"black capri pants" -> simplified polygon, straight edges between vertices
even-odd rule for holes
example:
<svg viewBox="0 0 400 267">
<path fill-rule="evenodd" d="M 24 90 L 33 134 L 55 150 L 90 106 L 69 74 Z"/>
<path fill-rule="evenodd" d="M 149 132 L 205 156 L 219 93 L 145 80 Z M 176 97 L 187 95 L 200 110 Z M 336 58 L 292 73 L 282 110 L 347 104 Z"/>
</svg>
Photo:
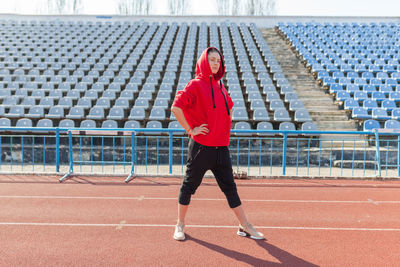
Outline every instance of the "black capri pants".
<svg viewBox="0 0 400 267">
<path fill-rule="evenodd" d="M 233 175 L 232 165 L 229 150 L 227 146 L 217 147 L 204 146 L 196 142 L 192 139 L 189 140 L 188 151 L 187 166 L 185 175 L 181 187 L 179 197 L 179 204 L 184 205 L 189 205 L 191 197 L 195 192 L 200 184 L 206 171 L 211 170 L 214 175 L 221 190 L 226 196 L 230 208 L 234 208 L 241 205 L 241 201 L 239 197 Z"/>
</svg>

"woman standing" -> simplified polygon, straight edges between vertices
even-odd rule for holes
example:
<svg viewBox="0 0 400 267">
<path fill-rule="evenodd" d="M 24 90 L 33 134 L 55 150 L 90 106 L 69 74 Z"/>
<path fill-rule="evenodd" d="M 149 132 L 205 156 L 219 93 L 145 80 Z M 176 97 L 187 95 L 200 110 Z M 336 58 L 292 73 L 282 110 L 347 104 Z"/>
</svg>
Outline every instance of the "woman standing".
<svg viewBox="0 0 400 267">
<path fill-rule="evenodd" d="M 202 54 L 196 63 L 196 78 L 190 81 L 183 90 L 178 92 L 171 109 L 177 120 L 189 134 L 188 155 L 186 173 L 180 191 L 178 205 L 178 222 L 175 228 L 174 240 L 185 240 L 184 223 L 191 197 L 199 186 L 206 171 L 211 170 L 213 173 L 220 188 L 226 196 L 229 206 L 234 212 L 240 223 L 237 234 L 241 236 L 247 236 L 254 239 L 264 239 L 263 234 L 257 231 L 248 221 L 243 210 L 234 180 L 230 155 L 228 148 L 230 135 L 233 103 L 223 85 L 221 80 L 225 72 L 225 67 L 221 53 L 215 47 L 208 47 Z"/>
</svg>

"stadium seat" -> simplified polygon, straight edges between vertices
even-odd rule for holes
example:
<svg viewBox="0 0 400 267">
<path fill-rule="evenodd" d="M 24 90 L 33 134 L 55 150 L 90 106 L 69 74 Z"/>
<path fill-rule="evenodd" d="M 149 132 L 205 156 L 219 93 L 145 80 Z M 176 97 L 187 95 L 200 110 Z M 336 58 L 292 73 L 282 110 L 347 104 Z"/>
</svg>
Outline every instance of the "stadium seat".
<svg viewBox="0 0 400 267">
<path fill-rule="evenodd" d="M 249 119 L 248 116 L 246 109 L 242 108 L 235 108 L 233 109 L 232 120 L 235 121 L 244 121 Z"/>
<path fill-rule="evenodd" d="M 16 127 L 32 127 L 33 123 L 31 122 L 33 121 L 27 118 L 20 118 L 22 119 L 18 119 L 16 123 Z"/>
<path fill-rule="evenodd" d="M 306 131 L 317 131 L 318 129 L 317 125 L 313 122 L 304 122 L 301 127 L 301 130 Z"/>
<path fill-rule="evenodd" d="M 287 110 L 283 108 L 282 108 L 274 111 L 274 121 L 279 122 L 290 122 L 291 120 L 291 119 Z"/>
<path fill-rule="evenodd" d="M 373 108 L 371 112 L 371 115 L 372 119 L 379 120 L 387 120 L 391 119 L 391 116 L 389 116 L 386 110 L 387 109 L 381 108 Z"/>
<path fill-rule="evenodd" d="M 105 116 L 104 107 L 100 106 L 94 106 L 89 110 L 89 114 L 86 117 L 87 119 L 92 120 L 101 120 L 105 118 Z"/>
<path fill-rule="evenodd" d="M 298 109 L 295 111 L 295 115 L 294 120 L 297 122 L 303 122 L 312 121 L 312 120 L 307 110 L 305 109 Z"/>
<path fill-rule="evenodd" d="M 152 120 L 165 120 L 166 117 L 165 110 L 163 107 L 153 107 L 150 114 L 149 119 Z"/>
<path fill-rule="evenodd" d="M 117 121 L 108 119 L 108 120 L 103 121 L 101 125 L 101 128 L 114 128 L 114 129 L 118 128 L 118 125 Z"/>
<path fill-rule="evenodd" d="M 162 129 L 162 125 L 160 121 L 148 121 L 146 125 L 146 129 Z M 143 134 L 150 135 L 159 135 L 162 133 L 160 132 L 146 132 Z"/>
<path fill-rule="evenodd" d="M 0 118 L 0 127 L 10 127 L 11 125 L 11 120 L 7 118 Z"/>
<path fill-rule="evenodd" d="M 139 128 L 141 128 L 140 123 L 138 121 L 134 120 L 128 120 L 130 121 L 126 121 L 124 124 L 124 128 L 134 129 Z"/>
<path fill-rule="evenodd" d="M 52 128 L 53 126 L 53 121 L 49 119 L 41 119 L 37 122 L 36 127 L 47 128 Z"/>
<path fill-rule="evenodd" d="M 80 126 L 80 128 L 96 128 L 96 124 L 94 120 L 88 119 L 81 121 Z"/>
<path fill-rule="evenodd" d="M 242 122 L 237 122 L 234 129 L 237 130 L 251 130 L 251 127 L 249 123 L 248 122 L 240 121 Z M 251 135 L 251 133 L 235 133 L 235 135 L 239 136 L 244 135 Z"/>
<path fill-rule="evenodd" d="M 145 118 L 145 109 L 142 107 L 133 107 L 130 112 L 130 114 L 128 118 L 130 120 L 144 120 Z"/>
<path fill-rule="evenodd" d="M 44 116 L 44 108 L 41 106 L 32 106 L 31 108 L 30 106 L 28 113 L 24 115 L 26 116 L 24 117 L 31 118 L 43 118 Z"/>
<path fill-rule="evenodd" d="M 58 127 L 63 128 L 74 128 L 75 126 L 75 124 L 73 120 L 69 119 L 62 119 L 59 123 Z"/>
<path fill-rule="evenodd" d="M 257 130 L 273 130 L 273 126 L 271 122 L 263 121 L 264 122 L 259 122 L 257 125 Z M 258 136 L 263 136 L 274 135 L 273 133 L 257 133 Z"/>
<path fill-rule="evenodd" d="M 279 130 L 286 131 L 295 131 L 296 129 L 295 125 L 291 122 L 283 122 L 279 124 Z"/>
<path fill-rule="evenodd" d="M 400 122 L 396 120 L 389 119 L 384 122 L 384 129 L 388 129 L 396 131 L 400 131 Z"/>
<path fill-rule="evenodd" d="M 168 123 L 168 129 L 183 129 L 183 127 L 179 124 L 180 123 L 176 121 L 172 121 Z M 173 132 L 173 135 L 184 135 L 185 133 L 185 131 L 181 132 Z"/>
<path fill-rule="evenodd" d="M 381 127 L 379 122 L 375 120 L 371 119 L 367 119 L 369 120 L 364 121 L 363 127 L 363 131 L 371 131 L 375 129 L 380 129 Z"/>
<path fill-rule="evenodd" d="M 253 120 L 256 121 L 268 121 L 270 120 L 268 112 L 265 108 L 260 108 L 254 109 L 253 114 Z"/>
</svg>

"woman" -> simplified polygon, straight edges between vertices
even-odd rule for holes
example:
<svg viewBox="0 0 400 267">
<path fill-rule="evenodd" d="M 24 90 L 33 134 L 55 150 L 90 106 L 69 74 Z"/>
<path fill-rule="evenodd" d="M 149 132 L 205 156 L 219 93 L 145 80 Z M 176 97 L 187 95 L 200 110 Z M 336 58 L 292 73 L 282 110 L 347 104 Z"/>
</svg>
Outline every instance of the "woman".
<svg viewBox="0 0 400 267">
<path fill-rule="evenodd" d="M 229 150 L 228 151 L 232 114 L 233 102 L 222 84 L 221 80 L 225 72 L 224 62 L 221 53 L 215 47 L 208 47 L 202 54 L 196 63 L 196 78 L 190 81 L 183 90 L 178 92 L 171 109 L 177 120 L 187 132 L 189 136 L 188 156 L 186 173 L 180 189 L 178 205 L 178 222 L 175 228 L 174 240 L 185 240 L 184 223 L 191 197 L 201 183 L 203 177 L 207 170 L 212 171 L 220 188 L 226 196 L 229 206 L 234 212 L 240 223 L 237 234 L 241 236 L 247 236 L 254 239 L 264 239 L 263 234 L 259 232 L 248 222 L 243 209 L 241 203 L 234 180 Z"/>
</svg>

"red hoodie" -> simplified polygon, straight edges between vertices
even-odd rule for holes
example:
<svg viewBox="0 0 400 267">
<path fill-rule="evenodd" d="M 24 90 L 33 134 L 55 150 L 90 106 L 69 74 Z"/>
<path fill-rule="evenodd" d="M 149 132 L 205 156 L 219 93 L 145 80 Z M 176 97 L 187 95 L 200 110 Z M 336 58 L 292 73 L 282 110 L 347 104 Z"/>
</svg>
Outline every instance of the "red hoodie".
<svg viewBox="0 0 400 267">
<path fill-rule="evenodd" d="M 229 142 L 231 125 L 230 115 L 229 111 L 233 108 L 233 102 L 223 85 L 220 81 L 224 75 L 225 71 L 224 62 L 220 51 L 221 63 L 218 71 L 214 76 L 208 62 L 207 51 L 212 47 L 208 47 L 202 54 L 198 60 L 196 66 L 196 78 L 190 81 L 183 90 L 177 92 L 173 105 L 174 106 L 181 108 L 189 125 L 192 129 L 203 124 L 208 124 L 209 133 L 205 135 L 200 134 L 192 137 L 196 142 L 206 146 L 228 146 Z"/>
</svg>

